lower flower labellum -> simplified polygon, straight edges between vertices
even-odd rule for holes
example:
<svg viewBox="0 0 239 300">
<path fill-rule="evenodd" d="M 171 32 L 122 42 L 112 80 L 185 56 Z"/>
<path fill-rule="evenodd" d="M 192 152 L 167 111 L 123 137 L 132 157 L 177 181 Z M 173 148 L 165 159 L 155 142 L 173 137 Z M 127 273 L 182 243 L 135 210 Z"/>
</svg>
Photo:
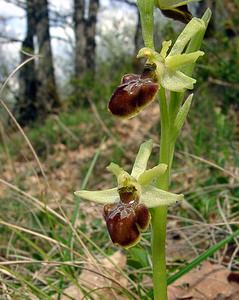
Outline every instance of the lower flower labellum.
<svg viewBox="0 0 239 300">
<path fill-rule="evenodd" d="M 112 204 L 108 204 L 104 206 L 104 216 L 111 239 L 114 244 L 119 245 L 126 248 L 130 247 L 134 245 L 139 241 L 141 232 L 146 230 L 149 224 L 150 220 L 150 214 L 148 208 L 144 204 L 140 204 L 136 194 L 134 191 L 125 191 L 119 190 L 120 200 L 119 202 Z"/>
<path fill-rule="evenodd" d="M 146 67 L 141 75 L 135 74 L 127 74 L 122 77 L 121 83 L 116 89 L 111 97 L 108 107 L 112 114 L 121 118 L 126 118 L 126 119 L 134 117 L 136 114 L 153 101 L 156 95 L 159 85 L 155 81 L 154 71 L 154 67 L 145 65 Z"/>
</svg>

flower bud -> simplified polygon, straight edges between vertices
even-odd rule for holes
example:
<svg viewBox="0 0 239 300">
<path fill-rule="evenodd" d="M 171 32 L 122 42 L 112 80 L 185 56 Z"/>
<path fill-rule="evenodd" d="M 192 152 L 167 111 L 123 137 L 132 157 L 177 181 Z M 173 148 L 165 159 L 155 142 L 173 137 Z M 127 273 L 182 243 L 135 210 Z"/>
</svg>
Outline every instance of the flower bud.
<svg viewBox="0 0 239 300">
<path fill-rule="evenodd" d="M 157 91 L 159 87 L 155 80 L 154 71 L 148 67 L 143 70 L 142 75 L 132 74 L 127 74 L 122 77 L 121 84 L 116 89 L 111 97 L 108 107 L 112 114 L 119 117 L 124 118 L 130 118 L 134 116 L 146 106 L 150 104 L 154 99 L 156 95 Z"/>
</svg>

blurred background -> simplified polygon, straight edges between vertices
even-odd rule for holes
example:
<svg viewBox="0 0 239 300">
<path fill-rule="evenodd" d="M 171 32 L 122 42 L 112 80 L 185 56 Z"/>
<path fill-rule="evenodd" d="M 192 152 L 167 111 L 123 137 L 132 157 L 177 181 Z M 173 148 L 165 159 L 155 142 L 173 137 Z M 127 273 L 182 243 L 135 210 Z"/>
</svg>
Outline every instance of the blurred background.
<svg viewBox="0 0 239 300">
<path fill-rule="evenodd" d="M 22 260 L 27 261 L 36 260 L 69 261 L 79 256 L 82 262 L 87 263 L 90 255 L 98 257 L 100 246 L 102 256 L 111 254 L 117 249 L 110 244 L 101 216 L 102 207 L 74 200 L 73 192 L 83 186 L 89 189 L 99 189 L 112 186 L 114 182 L 105 169 L 111 160 L 129 168 L 142 141 L 152 138 L 156 144 L 150 165 L 157 163 L 158 132 L 159 128 L 158 119 L 159 110 L 156 101 L 134 119 L 127 121 L 116 120 L 107 110 L 107 104 L 114 89 L 120 82 L 121 77 L 127 73 L 141 73 L 144 62 L 135 59 L 137 52 L 143 45 L 138 11 L 134 0 L 0 0 L 0 80 L 2 86 L 0 98 L 0 231 L 2 235 L 0 245 L 0 261 L 6 263 L 5 272 L 0 278 L 4 284 L 1 288 L 3 296 L 8 292 L 16 299 L 36 299 L 44 299 L 55 294 L 60 298 L 65 288 L 77 278 L 81 271 L 80 266 L 13 264 L 9 267 L 6 262 Z M 205 0 L 198 3 L 190 3 L 189 8 L 193 15 L 200 17 L 208 6 L 213 14 L 202 48 L 205 54 L 199 61 L 194 73 L 196 80 L 192 109 L 177 145 L 171 189 L 185 194 L 187 200 L 183 206 L 174 208 L 170 212 L 168 245 L 170 272 L 173 272 L 238 227 L 239 177 L 239 6 L 238 0 Z M 149 247 L 149 234 L 145 233 L 141 246 L 134 247 L 123 266 L 129 276 L 126 286 L 133 294 L 136 290 L 141 299 L 150 299 L 151 285 L 137 286 L 137 282 L 142 280 L 141 276 L 150 274 Z M 158 51 L 163 40 L 175 39 L 185 24 L 164 17 L 159 9 L 155 13 L 155 40 Z M 226 247 L 213 257 L 213 261 L 235 270 L 239 270 L 238 245 L 238 241 Z M 110 297 L 105 299 L 122 299 Z"/>
<path fill-rule="evenodd" d="M 26 125 L 50 114 L 69 108 L 89 105 L 87 93 L 92 92 L 95 96 L 91 100 L 96 104 L 106 104 L 113 85 L 118 83 L 120 76 L 125 72 L 139 72 L 142 67 L 142 63 L 136 60 L 135 55 L 143 45 L 139 20 L 139 16 L 135 2 L 130 0 L 100 0 L 58 1 L 17 1 L 1 1 L 1 14 L 0 19 L 1 33 L 0 37 L 1 41 L 0 56 L 2 62 L 0 72 L 1 83 L 18 66 L 32 55 L 36 55 L 35 59 L 20 69 L 8 85 L 6 101 L 11 102 L 11 106 L 20 125 Z M 213 14 L 205 44 L 207 54 L 198 69 L 199 82 L 210 85 L 210 90 L 217 91 L 217 104 L 224 109 L 237 104 L 238 93 L 237 79 L 238 59 L 237 55 L 238 9 L 236 1 L 205 1 L 191 4 L 190 9 L 194 16 L 201 16 L 206 7 L 211 7 Z M 177 33 L 184 27 L 181 23 L 165 18 L 158 9 L 156 13 L 156 29 L 155 36 L 157 48 L 160 48 L 162 40 L 176 37 Z"/>
</svg>

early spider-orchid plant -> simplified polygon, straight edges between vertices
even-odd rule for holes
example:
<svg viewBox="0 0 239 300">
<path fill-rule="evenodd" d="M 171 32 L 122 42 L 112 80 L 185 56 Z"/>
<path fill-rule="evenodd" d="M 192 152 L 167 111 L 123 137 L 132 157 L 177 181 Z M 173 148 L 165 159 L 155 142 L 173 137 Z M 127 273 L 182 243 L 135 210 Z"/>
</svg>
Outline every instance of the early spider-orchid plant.
<svg viewBox="0 0 239 300">
<path fill-rule="evenodd" d="M 112 242 L 126 248 L 134 245 L 140 240 L 140 232 L 146 230 L 151 220 L 152 234 L 152 256 L 154 295 L 154 300 L 167 300 L 166 254 L 165 250 L 167 215 L 167 207 L 183 199 L 183 195 L 178 195 L 168 192 L 170 181 L 170 176 L 176 140 L 180 133 L 189 111 L 193 96 L 193 93 L 185 99 L 184 95 L 187 90 L 192 90 L 196 81 L 192 76 L 195 62 L 205 53 L 199 50 L 212 13 L 208 9 L 201 19 L 192 17 L 187 7 L 188 3 L 195 0 L 180 1 L 176 0 L 137 0 L 137 2 L 141 17 L 142 31 L 145 47 L 140 50 L 137 57 L 147 59 L 144 70 L 141 75 L 133 74 L 128 74 L 123 77 L 120 84 L 113 93 L 108 107 L 112 114 L 121 118 L 132 118 L 159 96 L 161 133 L 160 134 L 160 143 L 159 164 L 152 169 L 146 170 L 147 164 L 152 148 L 152 141 L 145 142 L 141 146 L 130 174 L 112 162 L 107 169 L 117 176 L 118 185 L 114 188 L 100 191 L 79 191 L 74 193 L 81 198 L 104 204 L 104 216 Z M 164 41 L 160 52 L 156 51 L 154 45 L 154 8 L 159 8 L 165 15 L 181 21 L 187 24 L 173 45 L 172 41 Z"/>
</svg>

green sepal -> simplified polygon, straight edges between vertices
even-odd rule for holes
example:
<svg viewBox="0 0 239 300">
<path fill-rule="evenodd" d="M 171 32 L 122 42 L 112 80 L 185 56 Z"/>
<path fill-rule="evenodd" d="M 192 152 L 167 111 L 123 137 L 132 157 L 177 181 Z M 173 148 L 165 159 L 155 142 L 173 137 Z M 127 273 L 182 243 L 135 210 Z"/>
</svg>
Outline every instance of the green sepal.
<svg viewBox="0 0 239 300">
<path fill-rule="evenodd" d="M 74 192 L 74 194 L 78 197 L 82 198 L 86 200 L 92 201 L 98 203 L 105 204 L 109 204 L 117 202 L 119 199 L 118 188 L 111 188 L 113 189 L 109 189 L 98 191 L 92 191 L 82 190 Z"/>
<path fill-rule="evenodd" d="M 139 184 L 142 185 L 147 185 L 151 183 L 154 179 L 158 179 L 157 178 L 165 173 L 167 169 L 167 165 L 162 163 L 163 164 L 160 164 L 151 169 L 147 170 L 139 176 L 138 181 Z"/>
<path fill-rule="evenodd" d="M 196 61 L 199 57 L 204 55 L 204 52 L 202 51 L 196 51 L 191 53 L 185 54 L 180 54 L 169 56 L 166 59 L 165 63 L 166 67 L 172 70 L 176 70 L 186 65 L 195 63 Z"/>
<path fill-rule="evenodd" d="M 140 202 L 144 204 L 146 207 L 150 208 L 162 206 L 168 206 L 176 203 L 183 200 L 184 198 L 183 194 L 176 194 L 165 191 L 150 185 L 142 189 L 142 193 L 141 195 Z"/>
<path fill-rule="evenodd" d="M 148 160 L 152 151 L 153 144 L 152 140 L 148 140 L 147 142 L 142 143 L 139 150 L 137 155 L 132 169 L 131 176 L 135 178 L 136 179 L 138 179 L 142 173 L 144 173 L 147 167 Z"/>
<path fill-rule="evenodd" d="M 193 89 L 193 86 L 196 82 L 196 80 L 186 75 L 180 71 L 173 71 L 167 70 L 162 77 L 161 82 L 162 86 L 166 89 L 177 92 L 184 92 L 186 88 L 187 89 Z"/>
</svg>

